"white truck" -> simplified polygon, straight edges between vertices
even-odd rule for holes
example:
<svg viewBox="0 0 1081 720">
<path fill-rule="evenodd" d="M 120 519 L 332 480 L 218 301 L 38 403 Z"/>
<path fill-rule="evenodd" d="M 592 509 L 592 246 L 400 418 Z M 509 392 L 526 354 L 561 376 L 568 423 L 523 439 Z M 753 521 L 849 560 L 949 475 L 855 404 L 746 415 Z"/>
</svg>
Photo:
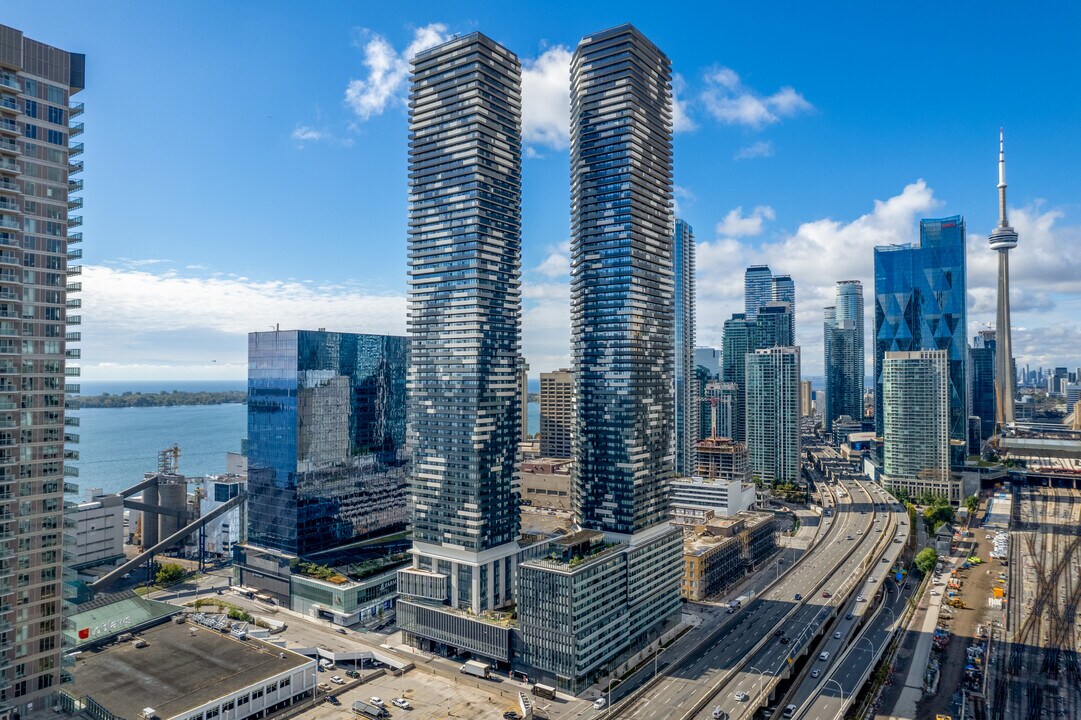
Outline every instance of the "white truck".
<svg viewBox="0 0 1081 720">
<path fill-rule="evenodd" d="M 490 678 L 490 669 L 488 664 L 473 660 L 469 660 L 460 667 L 461 673 L 483 678 Z"/>
<path fill-rule="evenodd" d="M 744 596 L 740 596 L 733 600 L 729 602 L 729 608 L 734 610 L 740 608 L 749 601 L 749 597 L 745 595 Z"/>
</svg>

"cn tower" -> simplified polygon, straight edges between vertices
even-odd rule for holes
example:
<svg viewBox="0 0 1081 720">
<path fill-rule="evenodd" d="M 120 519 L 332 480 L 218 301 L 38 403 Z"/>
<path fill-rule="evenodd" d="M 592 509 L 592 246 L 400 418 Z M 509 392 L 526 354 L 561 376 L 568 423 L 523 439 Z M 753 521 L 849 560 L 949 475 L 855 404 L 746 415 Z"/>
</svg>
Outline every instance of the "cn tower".
<svg viewBox="0 0 1081 720">
<path fill-rule="evenodd" d="M 1015 381 L 1012 359 L 1009 284 L 1009 251 L 1017 246 L 1018 234 L 1008 223 L 1006 205 L 1006 188 L 1003 132 L 1000 128 L 999 179 L 998 185 L 999 205 L 999 224 L 989 237 L 990 248 L 998 253 L 998 272 L 995 361 L 996 427 L 1000 436 L 1015 423 L 1014 407 Z"/>
</svg>

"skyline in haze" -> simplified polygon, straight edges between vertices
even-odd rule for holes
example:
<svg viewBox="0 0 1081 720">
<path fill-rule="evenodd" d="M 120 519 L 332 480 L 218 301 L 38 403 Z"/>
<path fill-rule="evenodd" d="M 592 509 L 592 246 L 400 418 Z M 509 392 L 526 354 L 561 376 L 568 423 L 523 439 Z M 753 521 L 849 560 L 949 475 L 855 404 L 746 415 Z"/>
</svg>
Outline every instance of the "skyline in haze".
<svg viewBox="0 0 1081 720">
<path fill-rule="evenodd" d="M 533 376 L 569 364 L 569 57 L 581 35 L 629 20 L 672 57 L 676 79 L 675 179 L 678 215 L 695 228 L 698 244 L 697 344 L 720 347 L 723 320 L 741 310 L 744 267 L 761 262 L 795 279 L 804 374 L 822 375 L 822 308 L 831 304 L 836 280 L 862 280 L 873 313 L 873 246 L 917 241 L 919 218 L 964 214 L 968 231 L 969 339 L 995 319 L 996 257 L 986 241 L 997 220 L 997 130 L 1004 125 L 1010 169 L 1010 220 L 1021 239 L 1011 261 L 1014 349 L 1018 364 L 1081 366 L 1081 252 L 1081 181 L 1073 171 L 1081 154 L 1081 99 L 1067 90 L 1081 81 L 1069 44 L 1081 17 L 1072 7 L 1034 18 L 1006 5 L 933 9 L 933 17 L 884 17 L 889 11 L 864 7 L 841 14 L 788 8 L 780 22 L 767 10 L 748 8 L 671 15 L 667 9 L 636 2 L 611 10 L 577 6 L 573 21 L 563 13 L 528 7 L 509 12 L 421 3 L 395 8 L 320 7 L 317 16 L 282 3 L 68 6 L 65 27 L 56 27 L 49 8 L 21 0 L 6 4 L 4 22 L 50 44 L 85 53 L 95 81 L 79 96 L 86 104 L 83 318 L 83 375 L 86 380 L 244 378 L 248 332 L 273 327 L 404 334 L 406 309 L 407 121 L 404 102 L 410 53 L 456 34 L 480 29 L 519 54 L 524 67 L 523 345 Z M 1009 26 L 1016 51 L 992 66 L 976 40 Z"/>
</svg>

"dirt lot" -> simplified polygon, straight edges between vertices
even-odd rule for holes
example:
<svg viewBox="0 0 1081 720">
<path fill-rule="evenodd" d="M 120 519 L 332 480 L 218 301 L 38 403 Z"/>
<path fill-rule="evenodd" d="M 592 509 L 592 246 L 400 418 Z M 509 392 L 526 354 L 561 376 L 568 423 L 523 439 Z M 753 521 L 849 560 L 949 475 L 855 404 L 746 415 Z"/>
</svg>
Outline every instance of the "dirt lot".
<svg viewBox="0 0 1081 720">
<path fill-rule="evenodd" d="M 966 649 L 976 641 L 978 625 L 987 626 L 1002 613 L 987 604 L 998 574 L 1006 569 L 997 561 L 988 561 L 993 542 L 985 538 L 990 533 L 974 523 L 971 530 L 974 536 L 954 543 L 952 557 L 957 561 L 955 565 L 944 567 L 941 579 L 945 584 L 928 589 L 946 594 L 951 567 L 956 569 L 958 574 L 951 576 L 962 583 L 958 595 L 966 607 L 956 609 L 943 605 L 939 626 L 951 632 L 947 646 L 941 652 L 933 651 L 932 656 L 938 656 L 941 672 L 936 694 L 926 694 L 918 704 L 917 719 L 934 718 L 937 713 L 957 715 L 960 702 L 960 689 L 964 671 L 967 664 Z M 966 570 L 959 567 L 971 555 L 985 561 Z M 975 517 L 982 518 L 982 507 Z"/>
</svg>

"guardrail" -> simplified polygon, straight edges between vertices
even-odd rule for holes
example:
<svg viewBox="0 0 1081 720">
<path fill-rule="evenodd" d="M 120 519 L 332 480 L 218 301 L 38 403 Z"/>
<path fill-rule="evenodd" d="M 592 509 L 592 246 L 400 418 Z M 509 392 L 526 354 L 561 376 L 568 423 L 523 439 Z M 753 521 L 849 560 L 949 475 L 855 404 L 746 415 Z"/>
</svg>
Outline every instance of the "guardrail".
<svg viewBox="0 0 1081 720">
<path fill-rule="evenodd" d="M 745 667 L 748 659 L 757 654 L 766 643 L 772 641 L 772 634 L 766 634 L 745 656 L 744 662 L 731 669 L 710 688 L 709 692 L 701 697 L 694 704 L 689 711 L 680 716 L 682 720 L 689 720 L 704 709 L 731 678 Z M 823 585 L 828 581 L 847 560 L 849 556 L 843 556 L 816 585 L 808 595 L 808 599 L 818 592 Z M 871 495 L 860 482 L 856 481 L 862 491 L 866 494 L 872 505 L 872 511 L 867 526 L 871 527 L 877 512 L 877 505 L 873 500 Z M 786 614 L 779 624 L 786 623 L 806 602 L 801 602 Z M 781 678 L 777 677 L 768 685 L 775 685 Z M 751 713 L 755 711 L 748 708 Z"/>
<path fill-rule="evenodd" d="M 620 712 L 624 711 L 667 675 L 655 675 L 633 690 L 629 694 L 610 704 L 603 717 L 606 720 L 610 717 L 618 717 Z M 821 540 L 829 536 L 839 525 L 834 522 L 825 532 L 823 538 L 815 542 L 798 563 L 791 563 L 780 575 L 763 587 L 760 596 L 766 593 L 821 547 Z M 689 648 L 670 663 L 669 667 L 674 667 L 685 660 L 692 652 L 698 651 L 701 647 L 714 645 L 725 631 L 729 623 L 725 622 L 715 629 L 712 634 L 702 641 Z M 751 653 L 759 649 L 761 643 Z M 716 693 L 712 693 L 707 698 L 711 697 Z M 836 506 L 836 496 L 833 504 Z"/>
</svg>

